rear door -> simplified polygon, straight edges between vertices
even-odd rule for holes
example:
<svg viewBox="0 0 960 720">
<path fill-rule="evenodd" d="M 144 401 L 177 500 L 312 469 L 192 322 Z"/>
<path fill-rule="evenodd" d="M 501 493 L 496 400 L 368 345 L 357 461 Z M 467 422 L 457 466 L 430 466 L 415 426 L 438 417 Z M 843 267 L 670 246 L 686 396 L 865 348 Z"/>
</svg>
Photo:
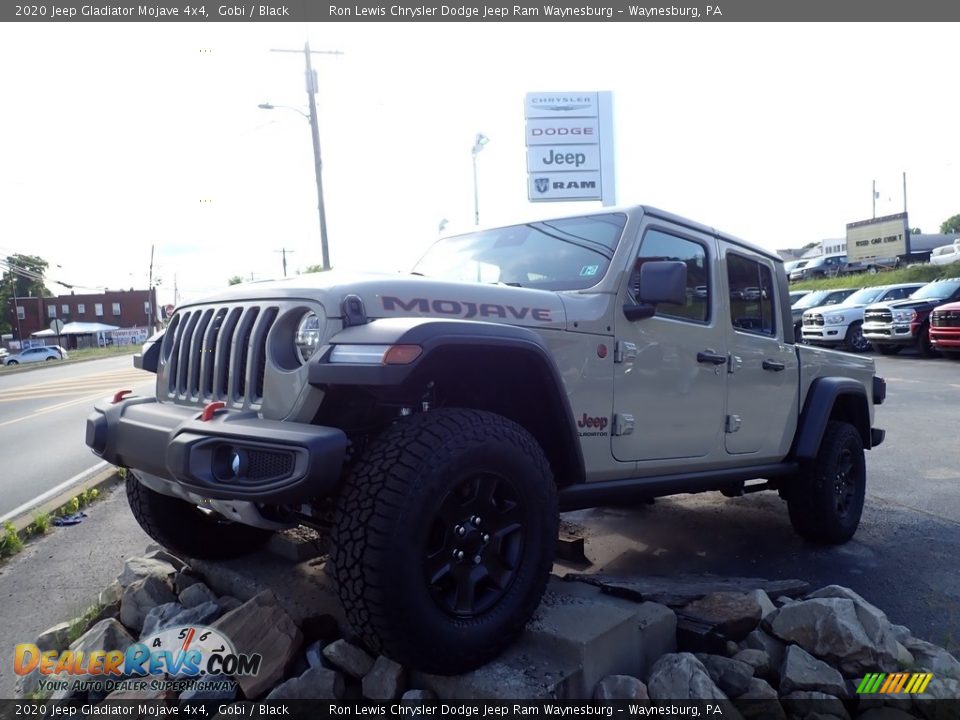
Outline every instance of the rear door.
<svg viewBox="0 0 960 720">
<path fill-rule="evenodd" d="M 799 370 L 795 346 L 785 343 L 781 319 L 780 296 L 776 282 L 774 261 L 740 246 L 721 241 L 724 280 L 730 300 L 728 317 L 722 319 L 727 332 L 730 357 L 728 372 L 725 426 L 725 447 L 729 454 L 755 454 L 757 462 L 778 460 L 787 455 L 797 424 Z M 755 292 L 746 292 L 745 288 L 760 288 L 759 298 Z"/>
</svg>

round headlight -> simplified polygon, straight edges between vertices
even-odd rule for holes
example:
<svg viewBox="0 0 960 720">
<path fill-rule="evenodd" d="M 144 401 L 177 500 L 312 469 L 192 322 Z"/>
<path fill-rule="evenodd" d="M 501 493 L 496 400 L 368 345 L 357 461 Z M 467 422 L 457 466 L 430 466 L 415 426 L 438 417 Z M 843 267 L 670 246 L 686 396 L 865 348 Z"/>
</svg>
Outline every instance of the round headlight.
<svg viewBox="0 0 960 720">
<path fill-rule="evenodd" d="M 302 318 L 297 329 L 295 340 L 298 356 L 302 362 L 308 362 L 318 349 L 322 338 L 323 322 L 316 313 L 309 311 Z"/>
</svg>

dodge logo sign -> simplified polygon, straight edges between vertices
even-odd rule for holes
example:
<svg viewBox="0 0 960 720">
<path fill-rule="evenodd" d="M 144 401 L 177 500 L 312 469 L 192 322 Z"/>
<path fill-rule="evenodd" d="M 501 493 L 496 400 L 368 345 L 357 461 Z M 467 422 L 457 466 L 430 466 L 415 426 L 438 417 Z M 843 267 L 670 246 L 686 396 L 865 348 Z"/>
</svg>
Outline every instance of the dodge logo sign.
<svg viewBox="0 0 960 720">
<path fill-rule="evenodd" d="M 545 193 L 549 188 L 549 178 L 542 177 L 535 179 L 535 187 L 537 191 L 541 193 Z"/>
</svg>

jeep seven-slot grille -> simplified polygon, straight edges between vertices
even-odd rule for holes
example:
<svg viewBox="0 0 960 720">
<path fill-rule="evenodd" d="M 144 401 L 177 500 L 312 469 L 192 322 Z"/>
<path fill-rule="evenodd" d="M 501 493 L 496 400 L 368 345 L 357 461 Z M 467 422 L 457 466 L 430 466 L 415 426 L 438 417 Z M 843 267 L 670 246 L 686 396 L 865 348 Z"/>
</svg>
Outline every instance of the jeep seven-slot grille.
<svg viewBox="0 0 960 720">
<path fill-rule="evenodd" d="M 941 310 L 933 312 L 931 323 L 934 327 L 960 327 L 960 310 Z"/>
<path fill-rule="evenodd" d="M 266 344 L 268 334 L 279 313 L 279 307 L 248 306 L 195 308 L 178 312 L 173 318 L 167 331 L 171 338 L 165 369 L 168 397 L 176 402 L 204 404 L 213 401 L 222 401 L 235 406 L 256 406 L 262 400 L 266 362 Z"/>
<path fill-rule="evenodd" d="M 878 309 L 874 310 L 869 310 L 865 311 L 864 322 L 868 323 L 871 322 L 888 323 L 892 322 L 893 317 L 892 315 L 892 311 L 888 309 Z"/>
</svg>

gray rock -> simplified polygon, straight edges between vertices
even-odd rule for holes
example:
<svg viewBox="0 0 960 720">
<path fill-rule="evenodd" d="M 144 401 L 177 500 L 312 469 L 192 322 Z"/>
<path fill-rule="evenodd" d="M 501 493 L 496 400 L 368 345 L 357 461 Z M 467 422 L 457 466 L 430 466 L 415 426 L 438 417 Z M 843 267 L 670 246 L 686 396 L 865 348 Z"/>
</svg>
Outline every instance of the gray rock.
<svg viewBox="0 0 960 720">
<path fill-rule="evenodd" d="M 71 623 L 67 622 L 63 622 L 49 628 L 41 633 L 36 639 L 35 643 L 41 652 L 50 651 L 60 652 L 66 649 L 70 645 L 69 635 Z"/>
<path fill-rule="evenodd" d="M 242 602 L 238 599 L 232 596 L 224 596 L 217 598 L 216 602 L 224 614 L 236 609 L 242 605 Z"/>
<path fill-rule="evenodd" d="M 805 718 L 812 714 L 830 715 L 845 720 L 849 720 L 849 715 L 840 699 L 822 692 L 810 691 L 795 691 L 781 697 L 780 701 L 784 709 L 789 713 L 801 718 Z"/>
<path fill-rule="evenodd" d="M 785 695 L 798 690 L 815 690 L 839 697 L 843 697 L 847 695 L 846 685 L 843 677 L 839 672 L 823 662 L 815 658 L 800 647 L 792 644 L 787 648 L 784 660 L 780 670 L 780 692 Z"/>
<path fill-rule="evenodd" d="M 108 651 L 115 650 L 124 651 L 135 641 L 120 622 L 112 619 L 108 619 L 98 623 L 68 646 L 73 653 L 83 652 L 86 657 L 91 651 Z"/>
<path fill-rule="evenodd" d="M 746 663 L 733 659 L 716 655 L 697 655 L 713 681 L 729 698 L 736 698 L 747 690 L 749 682 L 753 675 L 753 668 Z"/>
<path fill-rule="evenodd" d="M 410 703 L 419 702 L 428 702 L 435 701 L 437 698 L 435 694 L 429 690 L 417 689 L 413 689 L 405 692 L 401 697 L 401 701 Z"/>
<path fill-rule="evenodd" d="M 830 585 L 814 592 L 809 595 L 809 599 L 824 598 L 842 598 L 851 600 L 854 604 L 857 616 L 867 635 L 876 645 L 892 648 L 897 638 L 891 628 L 891 624 L 885 613 L 851 589 L 836 585 Z"/>
<path fill-rule="evenodd" d="M 238 687 L 236 682 L 228 676 L 220 676 L 208 675 L 199 680 L 193 688 L 183 691 L 179 697 L 179 701 L 230 701 L 236 699 Z M 222 684 L 227 687 L 210 687 L 214 684 L 218 686 Z"/>
<path fill-rule="evenodd" d="M 318 640 L 310 644 L 305 651 L 305 658 L 309 667 L 328 667 L 322 654 L 325 643 Z"/>
<path fill-rule="evenodd" d="M 126 586 L 121 599 L 120 620 L 127 627 L 139 633 L 143 626 L 144 619 L 150 610 L 159 605 L 175 602 L 175 597 L 164 579 L 155 575 L 149 575 L 142 579 L 137 580 Z"/>
<path fill-rule="evenodd" d="M 649 701 L 647 686 L 637 678 L 627 675 L 608 675 L 597 684 L 594 692 L 593 699 L 598 701 L 631 700 Z"/>
<path fill-rule="evenodd" d="M 178 596 L 185 590 L 192 585 L 202 582 L 201 579 L 187 572 L 177 572 L 173 577 L 173 583 L 174 591 Z"/>
<path fill-rule="evenodd" d="M 745 649 L 733 656 L 733 659 L 748 664 L 753 670 L 754 675 L 761 678 L 767 677 L 771 672 L 772 668 L 769 655 L 765 650 L 751 649 Z"/>
<path fill-rule="evenodd" d="M 779 596 L 775 599 L 775 606 L 781 607 L 798 602 L 796 598 L 791 597 L 783 595 Z"/>
<path fill-rule="evenodd" d="M 343 676 L 338 672 L 324 668 L 310 668 L 300 676 L 289 680 L 277 686 L 267 695 L 266 700 L 270 701 L 309 700 L 321 699 L 336 700 L 343 698 L 345 684 Z"/>
<path fill-rule="evenodd" d="M 191 585 L 183 590 L 178 596 L 179 601 L 183 606 L 188 608 L 197 606 L 207 602 L 216 602 L 217 596 L 202 581 Z"/>
<path fill-rule="evenodd" d="M 778 609 L 765 591 L 761 589 L 757 589 L 747 593 L 757 604 L 761 609 L 761 619 L 765 618 L 771 613 Z"/>
<path fill-rule="evenodd" d="M 738 578 L 724 577 L 708 574 L 677 574 L 659 577 L 649 576 L 641 578 L 604 576 L 595 574 L 583 575 L 572 573 L 565 575 L 564 580 L 583 582 L 599 586 L 607 593 L 637 601 L 650 601 L 673 607 L 683 606 L 694 600 L 716 592 L 747 593 L 760 587 L 769 595 L 801 595 L 809 588 L 808 583 L 798 580 L 779 580 L 773 581 L 760 578 Z"/>
<path fill-rule="evenodd" d="M 362 691 L 364 697 L 377 700 L 392 700 L 400 696 L 403 692 L 406 679 L 404 668 L 394 661 L 384 656 L 379 656 L 368 673 L 362 678 Z"/>
<path fill-rule="evenodd" d="M 173 566 L 177 572 L 181 572 L 189 568 L 186 562 L 179 558 L 162 549 L 150 550 L 145 553 L 144 558 L 166 562 Z"/>
<path fill-rule="evenodd" d="M 689 603 L 683 610 L 683 614 L 717 626 L 717 630 L 729 639 L 739 641 L 756 628 L 762 618 L 762 609 L 756 598 L 747 593 L 727 592 L 715 592 Z"/>
<path fill-rule="evenodd" d="M 239 675 L 236 679 L 246 698 L 257 697 L 276 684 L 283 676 L 288 665 L 294 657 L 302 642 L 302 634 L 288 614 L 280 606 L 275 595 L 269 590 L 257 595 L 239 607 L 227 613 L 213 623 L 212 627 L 226 635 L 233 643 L 235 650 L 239 653 L 260 653 L 264 659 L 258 675 Z"/>
<path fill-rule="evenodd" d="M 185 608 L 178 603 L 171 603 L 155 608 L 149 612 L 145 619 L 141 637 L 146 637 L 162 630 L 180 625 L 187 626 L 208 625 L 221 616 L 222 612 L 220 607 L 214 602 L 207 602 L 193 607 Z"/>
<path fill-rule="evenodd" d="M 141 557 L 133 557 L 125 560 L 124 569 L 118 577 L 118 581 L 122 587 L 126 588 L 135 582 L 142 580 L 148 577 L 157 577 L 165 581 L 175 574 L 176 568 L 164 560 Z"/>
<path fill-rule="evenodd" d="M 795 643 L 816 657 L 836 667 L 847 677 L 861 676 L 866 673 L 876 671 L 891 672 L 897 669 L 897 652 L 893 635 L 881 627 L 874 636 L 869 635 L 860 621 L 854 601 L 847 598 L 816 598 L 795 603 L 781 608 L 767 618 L 771 633 L 784 641 Z"/>
<path fill-rule="evenodd" d="M 692 653 L 671 653 L 663 656 L 653 665 L 647 683 L 648 694 L 652 700 L 685 700 L 689 699 L 710 700 L 726 700 L 726 697 L 713 681 L 703 664 Z"/>
<path fill-rule="evenodd" d="M 899 668 L 904 669 L 912 668 L 915 664 L 916 661 L 914 655 L 903 645 L 898 641 L 896 645 L 898 656 L 897 656 Z"/>
<path fill-rule="evenodd" d="M 738 699 L 738 708 L 745 718 L 752 720 L 785 720 L 786 716 L 779 700 L 777 691 L 766 681 L 758 678 L 750 678 L 747 690 Z"/>
<path fill-rule="evenodd" d="M 771 671 L 778 669 L 782 663 L 786 645 L 778 639 L 771 636 L 760 628 L 758 628 L 748 635 L 740 645 L 745 650 L 760 650 L 766 652 L 769 658 L 769 664 Z"/>
<path fill-rule="evenodd" d="M 724 648 L 726 656 L 731 657 L 735 656 L 736 654 L 740 652 L 740 648 L 738 644 L 731 640 L 726 641 Z"/>
<path fill-rule="evenodd" d="M 938 679 L 947 678 L 960 680 L 960 663 L 947 651 L 926 641 L 911 637 L 906 640 L 904 647 L 913 657 L 918 668 L 932 672 Z"/>
<path fill-rule="evenodd" d="M 898 642 L 903 643 L 909 638 L 912 637 L 912 633 L 908 627 L 902 625 L 890 624 L 889 628 L 894 637 Z"/>
<path fill-rule="evenodd" d="M 374 664 L 374 659 L 363 650 L 340 638 L 323 649 L 323 656 L 336 667 L 341 669 L 353 678 L 361 678 L 369 672 Z"/>
<path fill-rule="evenodd" d="M 98 598 L 98 604 L 102 606 L 107 606 L 119 602 L 122 596 L 123 591 L 123 587 L 118 581 L 114 581 L 113 583 L 100 591 Z"/>
</svg>

